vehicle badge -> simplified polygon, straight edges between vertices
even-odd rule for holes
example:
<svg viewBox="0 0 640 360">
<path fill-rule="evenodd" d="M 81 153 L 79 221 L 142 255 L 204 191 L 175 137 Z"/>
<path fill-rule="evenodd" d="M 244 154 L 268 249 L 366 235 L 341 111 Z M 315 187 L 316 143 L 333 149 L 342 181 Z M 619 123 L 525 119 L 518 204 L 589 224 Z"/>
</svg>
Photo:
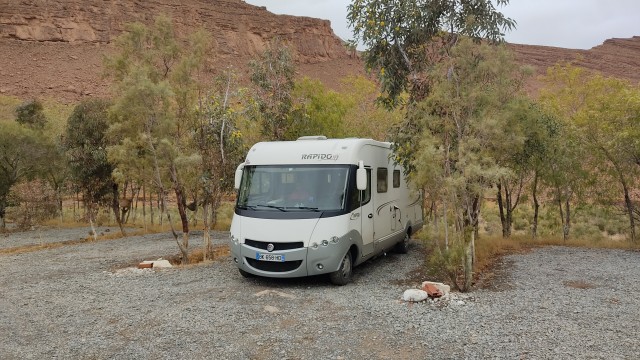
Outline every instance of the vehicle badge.
<svg viewBox="0 0 640 360">
<path fill-rule="evenodd" d="M 274 249 L 274 245 L 271 243 L 270 242 L 267 246 L 267 250 L 268 252 L 272 252 Z"/>
</svg>

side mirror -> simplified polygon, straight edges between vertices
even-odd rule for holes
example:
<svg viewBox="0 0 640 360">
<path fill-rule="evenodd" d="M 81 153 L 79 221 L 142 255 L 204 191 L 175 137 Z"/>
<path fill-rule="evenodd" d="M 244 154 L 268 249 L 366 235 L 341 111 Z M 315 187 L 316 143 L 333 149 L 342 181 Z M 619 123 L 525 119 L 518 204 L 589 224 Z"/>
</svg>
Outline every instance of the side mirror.
<svg viewBox="0 0 640 360">
<path fill-rule="evenodd" d="M 245 163 L 240 163 L 242 164 L 239 164 L 235 172 L 234 185 L 234 187 L 236 190 L 240 188 L 240 186 L 242 178 L 243 171 Z"/>
<path fill-rule="evenodd" d="M 362 191 L 367 189 L 367 173 L 365 168 L 364 167 L 363 161 L 359 161 L 359 166 L 356 173 L 356 186 L 358 190 Z"/>
</svg>

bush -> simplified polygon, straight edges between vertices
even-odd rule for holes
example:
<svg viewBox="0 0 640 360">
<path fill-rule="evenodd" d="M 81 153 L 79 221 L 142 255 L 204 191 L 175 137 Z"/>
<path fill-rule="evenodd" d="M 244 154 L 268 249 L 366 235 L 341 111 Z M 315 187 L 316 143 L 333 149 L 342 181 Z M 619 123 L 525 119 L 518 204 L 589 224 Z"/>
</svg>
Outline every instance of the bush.
<svg viewBox="0 0 640 360">
<path fill-rule="evenodd" d="M 45 115 L 43 106 L 41 102 L 35 99 L 33 99 L 22 104 L 16 108 L 16 121 L 21 124 L 33 128 L 42 129 L 46 124 L 47 120 Z"/>
<path fill-rule="evenodd" d="M 56 194 L 49 184 L 41 180 L 36 180 L 17 184 L 11 188 L 10 196 L 10 201 L 14 206 L 9 209 L 7 218 L 13 218 L 18 229 L 27 229 L 41 222 L 52 218 L 58 215 L 58 203 Z"/>
</svg>

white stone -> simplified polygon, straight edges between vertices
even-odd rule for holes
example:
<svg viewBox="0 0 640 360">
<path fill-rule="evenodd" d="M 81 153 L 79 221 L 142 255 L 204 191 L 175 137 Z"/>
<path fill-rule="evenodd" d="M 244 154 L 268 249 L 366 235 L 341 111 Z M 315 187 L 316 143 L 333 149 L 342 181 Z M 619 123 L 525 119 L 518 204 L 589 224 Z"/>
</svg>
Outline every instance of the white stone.
<svg viewBox="0 0 640 360">
<path fill-rule="evenodd" d="M 267 305 L 265 307 L 264 305 L 264 310 L 269 313 L 272 314 L 278 313 L 279 311 L 279 309 L 273 306 Z"/>
<path fill-rule="evenodd" d="M 409 289 L 404 292 L 403 296 L 403 300 L 409 302 L 420 302 L 425 300 L 429 297 L 426 291 L 418 289 Z"/>
<path fill-rule="evenodd" d="M 155 260 L 157 261 L 153 261 L 153 268 L 171 268 L 172 266 L 168 260 Z"/>
<path fill-rule="evenodd" d="M 142 261 L 143 264 L 149 264 L 149 263 L 153 264 L 152 268 L 169 268 L 173 267 L 168 260 L 158 259 L 160 260 L 154 260 Z"/>
</svg>

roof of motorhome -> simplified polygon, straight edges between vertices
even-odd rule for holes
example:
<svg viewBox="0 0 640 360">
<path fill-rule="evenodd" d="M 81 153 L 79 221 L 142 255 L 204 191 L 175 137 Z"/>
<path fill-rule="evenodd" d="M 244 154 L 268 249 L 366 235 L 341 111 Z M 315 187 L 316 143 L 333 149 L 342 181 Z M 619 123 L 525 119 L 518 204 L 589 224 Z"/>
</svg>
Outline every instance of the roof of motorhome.
<svg viewBox="0 0 640 360">
<path fill-rule="evenodd" d="M 382 142 L 370 139 L 351 138 L 339 139 L 325 139 L 322 137 L 306 137 L 293 141 L 285 141 L 263 142 L 257 143 L 250 149 L 245 162 L 246 165 L 278 165 L 301 164 L 357 164 L 359 160 L 363 160 L 359 156 L 359 150 L 366 145 L 370 146 L 381 147 L 387 149 L 391 149 L 391 143 L 387 142 Z"/>
</svg>

